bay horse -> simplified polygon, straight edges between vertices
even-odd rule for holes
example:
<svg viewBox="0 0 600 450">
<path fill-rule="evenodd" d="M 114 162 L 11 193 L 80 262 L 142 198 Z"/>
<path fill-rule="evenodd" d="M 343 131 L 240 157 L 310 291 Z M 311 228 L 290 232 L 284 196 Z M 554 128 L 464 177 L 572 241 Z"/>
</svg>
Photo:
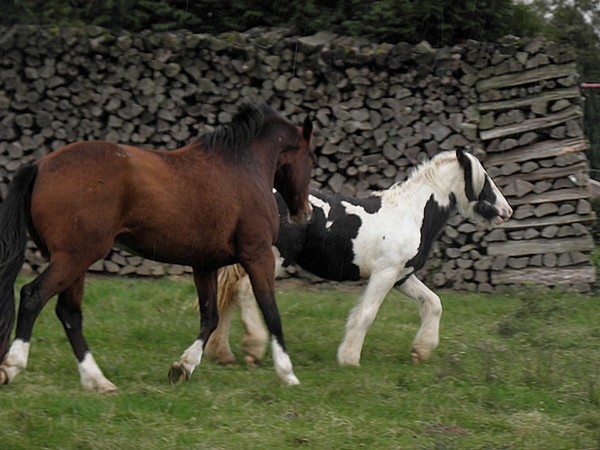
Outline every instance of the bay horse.
<svg viewBox="0 0 600 450">
<path fill-rule="evenodd" d="M 337 362 L 342 365 L 359 365 L 362 346 L 368 330 L 387 294 L 394 287 L 416 302 L 420 310 L 421 324 L 412 345 L 411 356 L 414 363 L 426 360 L 439 343 L 439 326 L 442 310 L 440 298 L 417 278 L 416 272 L 424 266 L 433 243 L 455 210 L 464 217 L 489 228 L 494 223 L 500 223 L 510 218 L 512 209 L 477 158 L 461 149 L 441 153 L 419 166 L 405 182 L 361 198 L 312 190 L 309 198 L 313 207 L 313 220 L 306 225 L 282 224 L 274 249 L 280 274 L 284 267 L 294 264 L 309 272 L 327 280 L 344 281 L 368 280 L 366 287 L 347 320 L 345 336 L 337 351 Z M 219 324 L 206 349 L 207 355 L 223 363 L 231 363 L 236 360 L 229 346 L 228 333 L 235 303 L 241 306 L 241 318 L 245 328 L 243 344 L 246 362 L 253 365 L 264 357 L 265 335 L 245 272 L 238 266 L 224 268 L 219 275 Z M 285 204 L 277 194 L 279 211 L 282 218 L 286 215 Z"/>
<path fill-rule="evenodd" d="M 286 385 L 298 384 L 286 347 L 274 293 L 274 257 L 271 249 L 279 229 L 277 205 L 272 193 L 273 186 L 281 193 L 292 220 L 303 223 L 311 217 L 312 209 L 308 199 L 310 176 L 316 158 L 311 147 L 312 123 L 307 117 L 302 127 L 295 126 L 269 106 L 248 104 L 242 106 L 229 124 L 176 150 L 154 150 L 100 141 L 76 142 L 59 149 L 17 172 L 0 207 L 0 381 L 0 385 L 10 383 L 27 365 L 33 326 L 37 316 L 51 297 L 58 295 L 56 311 L 77 359 L 81 382 L 85 389 L 100 392 L 111 392 L 117 388 L 103 374 L 93 357 L 83 336 L 81 307 L 87 267 L 106 256 L 114 244 L 155 261 L 191 266 L 199 300 L 200 328 L 198 337 L 168 372 L 171 383 L 188 379 L 201 360 L 205 344 L 217 324 L 217 276 L 219 267 L 239 262 L 249 274 L 255 295 L 271 333 L 275 371 Z M 15 313 L 14 282 L 23 262 L 27 231 L 49 261 L 47 268 L 36 278 L 21 289 L 15 337 L 9 349 L 8 344 Z"/>
</svg>

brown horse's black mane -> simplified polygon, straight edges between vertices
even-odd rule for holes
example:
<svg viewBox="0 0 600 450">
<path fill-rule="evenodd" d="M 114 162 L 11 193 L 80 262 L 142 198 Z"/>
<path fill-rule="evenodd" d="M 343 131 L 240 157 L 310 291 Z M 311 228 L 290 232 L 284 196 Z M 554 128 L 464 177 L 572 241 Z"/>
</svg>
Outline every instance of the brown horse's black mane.
<svg viewBox="0 0 600 450">
<path fill-rule="evenodd" d="M 253 140 L 266 134 L 272 128 L 275 123 L 289 123 L 286 119 L 282 118 L 277 111 L 267 104 L 262 104 L 258 105 L 246 103 L 241 106 L 239 110 L 230 123 L 212 132 L 206 134 L 198 138 L 196 142 L 206 151 L 217 151 L 223 156 L 237 159 L 244 156 L 248 147 Z M 273 118 L 280 118 L 274 122 Z"/>
</svg>

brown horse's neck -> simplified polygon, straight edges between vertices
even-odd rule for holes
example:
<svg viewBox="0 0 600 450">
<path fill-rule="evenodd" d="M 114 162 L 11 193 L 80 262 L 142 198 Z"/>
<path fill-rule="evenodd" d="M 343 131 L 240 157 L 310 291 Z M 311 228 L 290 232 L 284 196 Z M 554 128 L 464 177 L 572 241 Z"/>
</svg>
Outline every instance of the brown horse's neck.
<svg viewBox="0 0 600 450">
<path fill-rule="evenodd" d="M 246 160 L 247 165 L 261 174 L 264 179 L 272 183 L 276 172 L 278 169 L 280 152 L 271 145 L 267 144 L 266 145 L 262 142 L 256 142 L 251 145 L 248 152 L 253 156 Z"/>
</svg>

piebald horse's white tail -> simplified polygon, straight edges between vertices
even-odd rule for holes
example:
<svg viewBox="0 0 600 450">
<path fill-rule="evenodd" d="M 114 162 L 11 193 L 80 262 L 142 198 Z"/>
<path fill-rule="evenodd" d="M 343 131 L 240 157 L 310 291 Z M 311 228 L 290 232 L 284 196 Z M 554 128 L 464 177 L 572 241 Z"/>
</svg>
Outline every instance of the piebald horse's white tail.
<svg viewBox="0 0 600 450">
<path fill-rule="evenodd" d="M 229 344 L 229 330 L 236 304 L 240 306 L 244 330 L 243 347 L 245 360 L 250 365 L 255 365 L 264 359 L 268 337 L 262 322 L 247 273 L 239 263 L 221 268 L 218 275 L 218 303 L 219 319 L 218 326 L 212 334 L 205 348 L 205 355 L 225 365 L 237 362 Z"/>
</svg>

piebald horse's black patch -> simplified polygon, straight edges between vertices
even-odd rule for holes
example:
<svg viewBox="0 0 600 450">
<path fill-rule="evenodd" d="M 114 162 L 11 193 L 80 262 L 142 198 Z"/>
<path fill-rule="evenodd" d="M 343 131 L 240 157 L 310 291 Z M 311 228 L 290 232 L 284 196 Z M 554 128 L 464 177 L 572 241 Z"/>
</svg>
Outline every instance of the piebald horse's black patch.
<svg viewBox="0 0 600 450">
<path fill-rule="evenodd" d="M 353 240 L 358 234 L 362 221 L 356 214 L 347 214 L 343 201 L 362 208 L 369 214 L 373 214 L 381 209 L 381 196 L 372 196 L 365 198 L 357 198 L 312 190 L 311 195 L 317 198 L 330 208 L 329 212 L 317 202 L 313 202 L 313 216 L 311 222 L 305 225 L 291 224 L 287 219 L 287 210 L 280 195 L 276 194 L 281 220 L 281 225 L 279 237 L 275 245 L 283 259 L 284 268 L 294 263 L 320 277 L 336 281 L 357 280 L 361 279 L 359 267 L 354 264 Z"/>
<path fill-rule="evenodd" d="M 414 267 L 414 273 L 423 267 L 428 257 L 433 244 L 445 226 L 448 219 L 455 209 L 456 201 L 455 195 L 451 192 L 450 201 L 447 206 L 442 206 L 437 202 L 432 194 L 425 206 L 423 220 L 420 231 L 421 238 L 418 250 L 416 255 L 406 262 L 406 267 Z"/>
<path fill-rule="evenodd" d="M 462 149 L 457 149 L 456 151 L 457 159 L 460 165 L 463 170 L 464 177 L 465 191 L 466 196 L 469 202 L 476 201 L 476 195 L 474 190 L 472 174 L 472 165 L 470 159 Z"/>
<path fill-rule="evenodd" d="M 473 179 L 472 162 L 462 149 L 458 149 L 456 152 L 459 163 L 463 170 L 464 175 L 465 191 L 466 196 L 469 202 L 476 202 L 473 210 L 487 220 L 492 220 L 498 215 L 498 211 L 494 204 L 496 203 L 497 197 L 492 187 L 490 180 L 489 175 L 485 174 L 484 185 L 479 195 L 476 194 Z"/>
<path fill-rule="evenodd" d="M 489 176 L 486 175 L 484 185 L 474 209 L 476 213 L 477 213 L 487 220 L 491 220 L 498 216 L 498 209 L 494 205 L 497 199 L 497 197 L 493 189 L 490 181 Z"/>
</svg>

